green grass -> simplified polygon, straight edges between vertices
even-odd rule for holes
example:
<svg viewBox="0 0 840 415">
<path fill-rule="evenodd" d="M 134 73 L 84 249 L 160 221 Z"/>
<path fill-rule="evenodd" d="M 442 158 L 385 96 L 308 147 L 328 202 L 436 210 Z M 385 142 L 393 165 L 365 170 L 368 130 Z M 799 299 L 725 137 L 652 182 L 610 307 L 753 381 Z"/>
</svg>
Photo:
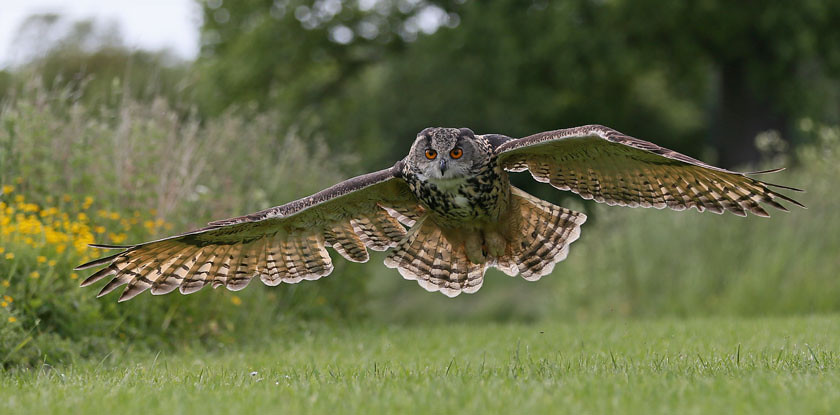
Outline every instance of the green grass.
<svg viewBox="0 0 840 415">
<path fill-rule="evenodd" d="M 296 413 L 803 413 L 832 413 L 840 404 L 840 315 L 750 319 L 728 318 L 643 321 L 621 320 L 590 323 L 468 324 L 457 323 L 422 326 L 380 326 L 369 324 L 340 328 L 318 325 L 274 334 L 263 339 L 242 339 L 228 351 L 183 351 L 175 354 L 117 351 L 101 358 L 60 367 L 8 371 L 0 375 L 0 413 L 65 413 L 70 409 L 77 413 Z"/>
</svg>

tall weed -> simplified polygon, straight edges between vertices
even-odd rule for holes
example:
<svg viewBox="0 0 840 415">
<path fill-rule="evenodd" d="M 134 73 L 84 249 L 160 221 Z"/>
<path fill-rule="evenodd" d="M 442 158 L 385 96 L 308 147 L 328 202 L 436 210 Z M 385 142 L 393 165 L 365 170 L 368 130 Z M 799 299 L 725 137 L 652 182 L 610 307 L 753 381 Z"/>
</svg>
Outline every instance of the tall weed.
<svg viewBox="0 0 840 415">
<path fill-rule="evenodd" d="M 0 293 L 10 298 L 0 312 L 0 364 L 31 363 L 47 358 L 60 360 L 98 353 L 113 347 L 163 347 L 202 340 L 205 345 L 222 345 L 238 338 L 269 331 L 292 315 L 342 319 L 359 313 L 364 302 L 364 279 L 342 278 L 343 265 L 337 260 L 336 275 L 318 282 L 267 289 L 260 284 L 238 293 L 207 289 L 189 296 L 173 294 L 164 299 L 145 295 L 117 307 L 115 294 L 96 300 L 96 289 L 78 289 L 78 283 L 89 271 L 72 273 L 73 266 L 106 253 L 85 247 L 88 242 L 132 243 L 191 229 L 212 220 L 248 213 L 305 196 L 342 179 L 341 168 L 349 157 L 334 157 L 320 143 L 304 143 L 289 129 L 277 125 L 272 114 L 235 115 L 231 113 L 203 122 L 194 117 L 180 117 L 161 99 L 146 105 L 126 98 L 113 108 L 89 108 L 67 89 L 50 90 L 34 81 L 0 106 L 0 177 L 3 231 L 0 235 Z"/>
</svg>

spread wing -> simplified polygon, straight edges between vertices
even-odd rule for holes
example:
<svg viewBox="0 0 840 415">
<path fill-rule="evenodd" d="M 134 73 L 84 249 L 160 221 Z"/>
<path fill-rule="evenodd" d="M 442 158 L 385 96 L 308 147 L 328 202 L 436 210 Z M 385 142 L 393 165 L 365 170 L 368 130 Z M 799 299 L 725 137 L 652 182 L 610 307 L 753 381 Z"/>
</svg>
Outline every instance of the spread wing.
<svg viewBox="0 0 840 415">
<path fill-rule="evenodd" d="M 148 289 L 154 294 L 165 294 L 179 288 L 181 293 L 190 294 L 209 284 L 215 287 L 224 286 L 231 290 L 241 290 L 255 277 L 272 286 L 282 282 L 291 283 L 323 277 L 331 273 L 333 266 L 325 247 L 330 246 L 351 262 L 366 262 L 369 258 L 367 249 L 384 250 L 394 246 L 407 232 L 400 222 L 410 226 L 423 212 L 404 180 L 398 177 L 400 164 L 394 167 L 347 180 L 306 198 L 241 217 L 212 222 L 207 227 L 172 237 L 131 246 L 91 245 L 102 248 L 124 249 L 122 252 L 81 265 L 75 269 L 108 265 L 83 281 L 83 287 L 109 276 L 113 277 L 97 295 L 102 296 L 123 285 L 128 285 L 118 301 L 125 301 Z"/>
<path fill-rule="evenodd" d="M 585 198 L 612 205 L 651 207 L 681 210 L 694 207 L 699 211 L 709 210 L 720 214 L 727 210 L 745 217 L 748 212 L 761 216 L 769 216 L 760 204 L 764 204 L 783 210 L 788 210 L 778 201 L 782 200 L 804 207 L 798 202 L 771 189 L 771 187 L 800 191 L 789 187 L 770 184 L 749 177 L 745 174 L 712 166 L 685 155 L 598 125 L 588 126 L 545 132 L 519 139 L 499 140 L 496 149 L 498 163 L 505 169 L 511 171 L 529 170 L 535 180 L 548 183 L 561 190 L 569 190 Z"/>
</svg>

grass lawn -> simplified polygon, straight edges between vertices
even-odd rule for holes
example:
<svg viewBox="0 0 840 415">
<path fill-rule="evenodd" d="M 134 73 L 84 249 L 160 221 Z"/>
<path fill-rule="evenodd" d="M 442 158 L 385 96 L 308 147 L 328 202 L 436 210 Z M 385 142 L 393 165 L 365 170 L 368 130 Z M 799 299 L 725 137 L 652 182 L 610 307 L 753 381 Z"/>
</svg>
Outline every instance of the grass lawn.
<svg viewBox="0 0 840 415">
<path fill-rule="evenodd" d="M 61 367 L 46 366 L 38 370 L 0 373 L 0 413 L 204 413 L 473 413 L 835 413 L 840 407 L 840 316 L 744 319 L 722 318 L 648 321 L 606 321 L 589 323 L 475 324 L 387 327 L 368 324 L 343 329 L 319 325 L 261 341 L 245 340 L 243 345 L 215 352 L 191 351 L 155 355 L 144 352 L 118 351 L 97 361 L 85 361 Z"/>
</svg>

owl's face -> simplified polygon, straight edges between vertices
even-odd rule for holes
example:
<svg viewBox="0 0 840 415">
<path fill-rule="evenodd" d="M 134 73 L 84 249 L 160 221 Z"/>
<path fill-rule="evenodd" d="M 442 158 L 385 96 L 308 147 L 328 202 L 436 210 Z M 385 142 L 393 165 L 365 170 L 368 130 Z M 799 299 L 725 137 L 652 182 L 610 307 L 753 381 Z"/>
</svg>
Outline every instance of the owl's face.
<svg viewBox="0 0 840 415">
<path fill-rule="evenodd" d="M 407 159 L 420 180 L 436 180 L 457 179 L 471 176 L 481 162 L 486 157 L 481 152 L 475 140 L 475 135 L 469 128 L 426 128 L 418 134 Z"/>
</svg>

